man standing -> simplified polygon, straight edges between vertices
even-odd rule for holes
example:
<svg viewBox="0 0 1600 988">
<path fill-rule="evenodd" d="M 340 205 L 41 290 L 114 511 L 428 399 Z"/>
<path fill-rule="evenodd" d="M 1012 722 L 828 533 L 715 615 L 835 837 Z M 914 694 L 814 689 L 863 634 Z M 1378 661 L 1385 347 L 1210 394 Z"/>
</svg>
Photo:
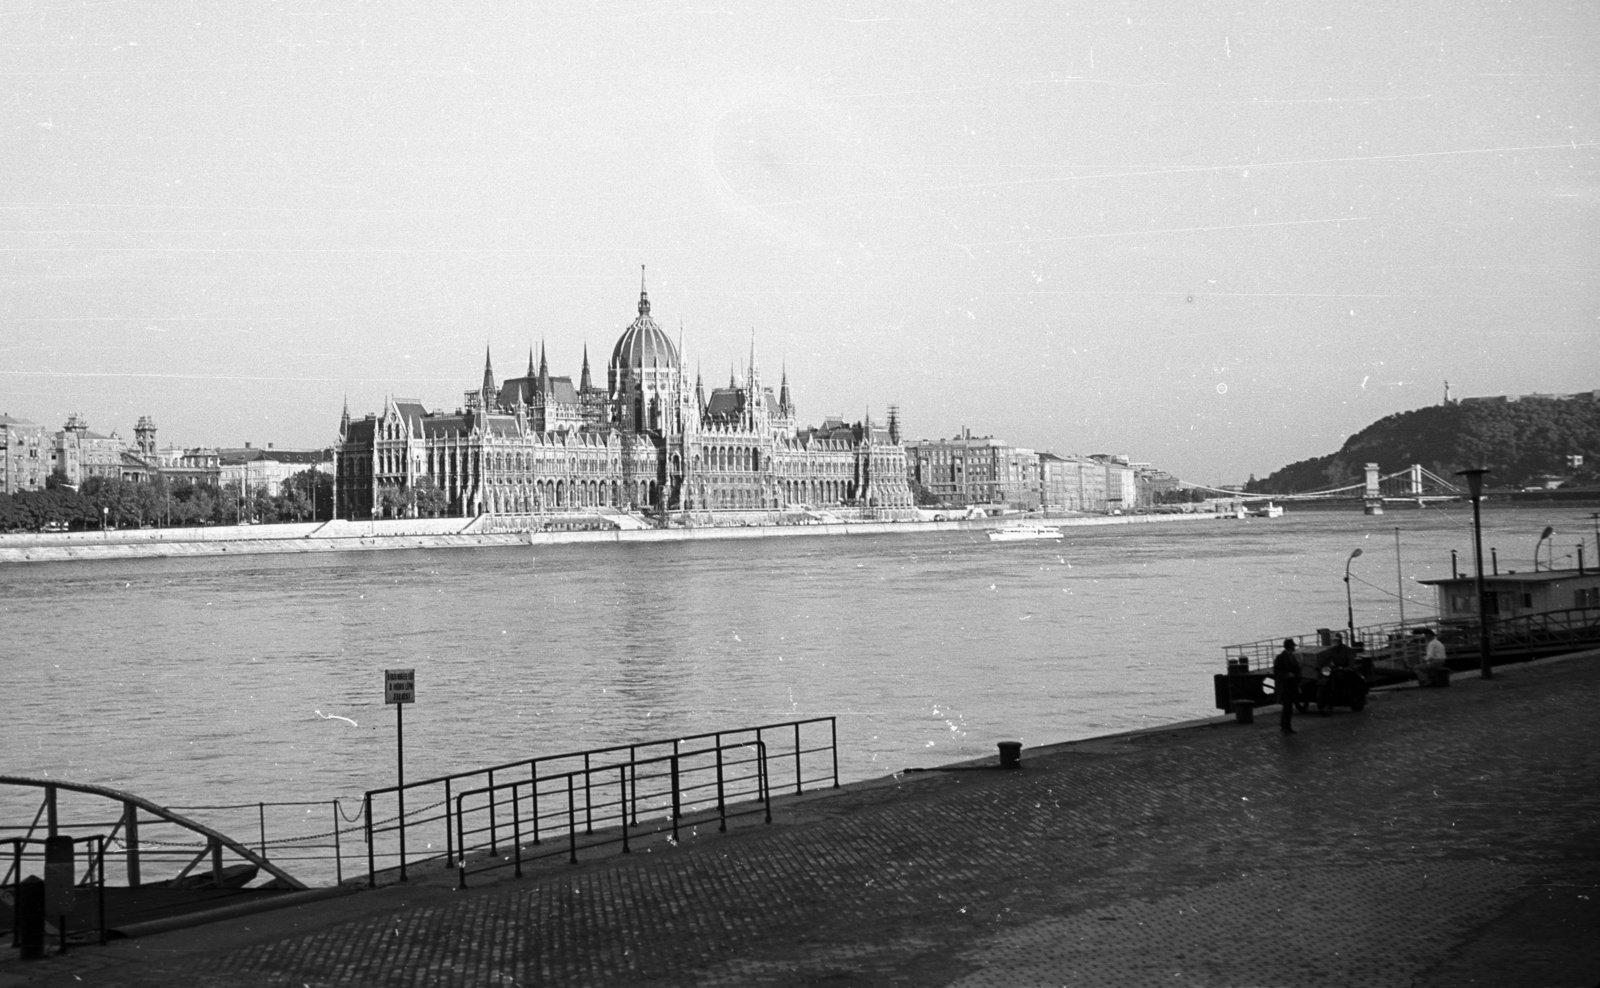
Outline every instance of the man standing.
<svg viewBox="0 0 1600 988">
<path fill-rule="evenodd" d="M 1425 653 L 1421 662 L 1415 670 L 1419 685 L 1429 686 L 1434 672 L 1445 668 L 1446 658 L 1446 648 L 1436 635 L 1432 628 L 1425 628 L 1422 635 L 1425 643 Z"/>
<path fill-rule="evenodd" d="M 1274 658 L 1273 673 L 1275 685 L 1275 697 L 1280 705 L 1280 730 L 1285 734 L 1296 733 L 1292 726 L 1292 719 L 1294 704 L 1299 694 L 1300 666 L 1296 651 L 1296 644 L 1293 638 L 1285 638 L 1283 650 Z"/>
</svg>

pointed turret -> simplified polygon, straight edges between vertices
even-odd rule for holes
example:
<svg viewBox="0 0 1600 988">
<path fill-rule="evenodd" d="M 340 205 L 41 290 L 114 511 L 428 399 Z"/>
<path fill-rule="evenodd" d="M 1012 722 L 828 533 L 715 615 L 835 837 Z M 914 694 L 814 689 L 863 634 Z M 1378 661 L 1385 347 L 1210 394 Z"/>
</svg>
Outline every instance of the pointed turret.
<svg viewBox="0 0 1600 988">
<path fill-rule="evenodd" d="M 485 365 L 482 389 L 486 397 L 495 391 L 494 377 L 489 347 L 486 343 L 486 350 Z"/>
<path fill-rule="evenodd" d="M 638 312 L 641 317 L 649 314 L 650 310 L 650 306 L 645 285 L 645 266 L 641 264 L 641 289 L 640 300 L 638 306 Z"/>
<path fill-rule="evenodd" d="M 530 345 L 527 371 L 526 375 L 530 380 L 536 378 L 536 367 L 534 359 L 534 351 Z"/>
<path fill-rule="evenodd" d="M 547 395 L 551 393 L 551 384 L 548 369 L 545 344 L 541 340 L 537 387 L 540 394 Z"/>
<path fill-rule="evenodd" d="M 339 435 L 342 440 L 348 437 L 351 421 L 348 403 L 348 395 L 346 394 L 341 418 Z M 154 424 L 150 422 L 150 431 L 152 438 L 152 448 L 150 452 L 154 452 L 153 444 Z M 144 419 L 138 424 L 142 428 L 145 424 Z M 142 450 L 143 447 L 143 437 L 140 436 Z"/>
<path fill-rule="evenodd" d="M 697 365 L 695 389 L 695 398 L 699 411 L 703 415 L 706 408 L 706 401 L 703 380 L 699 369 Z"/>
<path fill-rule="evenodd" d="M 585 342 L 583 350 L 583 357 L 581 373 L 580 392 L 587 393 L 593 390 L 592 386 L 590 365 L 587 350 L 587 345 Z"/>
<path fill-rule="evenodd" d="M 789 384 L 787 379 L 786 360 L 783 366 L 780 385 L 779 402 L 779 413 L 785 416 L 792 416 L 794 412 Z"/>
</svg>

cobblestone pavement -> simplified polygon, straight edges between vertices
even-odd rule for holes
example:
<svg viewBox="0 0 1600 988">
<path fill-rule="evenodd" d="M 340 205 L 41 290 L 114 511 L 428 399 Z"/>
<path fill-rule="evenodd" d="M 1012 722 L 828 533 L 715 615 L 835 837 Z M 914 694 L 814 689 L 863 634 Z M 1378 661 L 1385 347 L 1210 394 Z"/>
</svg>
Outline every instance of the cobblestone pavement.
<svg viewBox="0 0 1600 988">
<path fill-rule="evenodd" d="M 380 890 L 328 903 L 97 948 L 26 966 L 0 963 L 0 988 L 10 983 L 152 986 L 516 985 L 957 986 L 1085 985 L 1290 986 L 1600 985 L 1600 652 L 1579 658 L 1501 670 L 1492 682 L 1459 676 L 1450 689 L 1375 692 L 1365 712 L 1295 718 L 1300 734 L 1280 736 L 1273 716 L 1246 727 L 1225 721 L 1026 751 L 1023 771 L 971 770 L 916 773 L 793 802 L 779 821 L 540 873 L 459 892 L 440 887 Z"/>
</svg>

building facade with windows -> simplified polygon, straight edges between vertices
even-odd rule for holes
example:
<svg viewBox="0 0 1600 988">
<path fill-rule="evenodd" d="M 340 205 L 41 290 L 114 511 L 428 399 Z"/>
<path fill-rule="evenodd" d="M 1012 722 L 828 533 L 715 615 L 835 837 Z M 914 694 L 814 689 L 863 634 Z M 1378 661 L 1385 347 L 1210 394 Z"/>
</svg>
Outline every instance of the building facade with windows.
<svg viewBox="0 0 1600 988">
<path fill-rule="evenodd" d="M 43 426 L 26 420 L 0 414 L 0 493 L 8 494 L 28 490 L 36 490 L 44 488 L 52 468 L 53 449 L 51 439 Z"/>
<path fill-rule="evenodd" d="M 764 384 L 753 341 L 744 376 L 708 393 L 698 374 L 691 385 L 682 351 L 653 319 L 647 293 L 642 286 L 635 320 L 622 332 L 610 356 L 604 388 L 593 382 L 586 349 L 579 382 L 550 374 L 544 350 L 522 376 L 497 382 L 487 353 L 482 380 L 454 413 L 431 412 L 415 399 L 389 399 L 382 412 L 355 419 L 344 413 L 334 460 L 337 517 L 364 518 L 414 514 L 417 491 L 437 490 L 449 515 L 495 515 L 498 528 L 537 527 L 541 513 L 596 509 L 643 510 L 655 512 L 779 511 L 799 507 L 852 507 L 877 512 L 909 511 L 913 502 L 906 478 L 906 453 L 893 417 L 881 428 L 866 418 L 849 426 L 837 419 L 816 428 L 799 429 L 785 371 L 777 391 Z"/>
</svg>

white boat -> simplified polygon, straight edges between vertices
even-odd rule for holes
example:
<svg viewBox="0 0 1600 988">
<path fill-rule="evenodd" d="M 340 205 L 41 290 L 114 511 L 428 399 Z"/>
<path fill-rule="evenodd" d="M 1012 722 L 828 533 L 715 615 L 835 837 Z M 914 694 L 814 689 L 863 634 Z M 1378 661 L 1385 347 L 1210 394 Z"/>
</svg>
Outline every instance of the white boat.
<svg viewBox="0 0 1600 988">
<path fill-rule="evenodd" d="M 1060 528 L 1039 523 L 1021 523 L 990 530 L 987 537 L 992 541 L 1051 540 L 1061 540 L 1063 536 Z"/>
</svg>

